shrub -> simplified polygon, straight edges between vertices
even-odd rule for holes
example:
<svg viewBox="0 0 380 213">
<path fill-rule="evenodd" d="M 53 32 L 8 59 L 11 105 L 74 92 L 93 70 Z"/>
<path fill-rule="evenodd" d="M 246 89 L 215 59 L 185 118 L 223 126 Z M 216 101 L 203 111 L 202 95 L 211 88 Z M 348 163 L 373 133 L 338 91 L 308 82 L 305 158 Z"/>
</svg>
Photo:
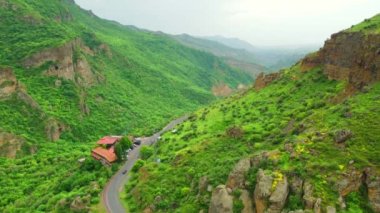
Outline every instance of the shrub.
<svg viewBox="0 0 380 213">
<path fill-rule="evenodd" d="M 154 152 L 154 149 L 151 147 L 147 146 L 143 146 L 140 151 L 140 155 L 143 160 L 145 160 L 152 156 Z"/>
<path fill-rule="evenodd" d="M 139 160 L 138 159 L 132 169 L 133 172 L 137 172 L 139 169 L 145 165 L 145 161 L 140 159 Z"/>
</svg>

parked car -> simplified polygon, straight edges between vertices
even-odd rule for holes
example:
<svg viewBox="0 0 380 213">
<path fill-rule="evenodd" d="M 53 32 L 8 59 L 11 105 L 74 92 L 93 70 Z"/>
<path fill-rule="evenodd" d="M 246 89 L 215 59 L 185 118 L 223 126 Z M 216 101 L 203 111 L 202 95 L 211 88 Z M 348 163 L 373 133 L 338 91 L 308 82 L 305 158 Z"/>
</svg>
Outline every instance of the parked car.
<svg viewBox="0 0 380 213">
<path fill-rule="evenodd" d="M 142 140 L 140 139 L 142 138 L 135 138 L 134 140 L 134 144 L 139 145 L 141 145 Z"/>
</svg>

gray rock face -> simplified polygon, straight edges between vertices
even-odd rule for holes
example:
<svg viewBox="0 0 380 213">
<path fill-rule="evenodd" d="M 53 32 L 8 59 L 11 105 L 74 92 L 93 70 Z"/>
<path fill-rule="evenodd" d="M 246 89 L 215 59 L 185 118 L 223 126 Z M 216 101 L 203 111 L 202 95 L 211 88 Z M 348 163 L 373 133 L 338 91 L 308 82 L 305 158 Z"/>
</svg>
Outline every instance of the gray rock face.
<svg viewBox="0 0 380 213">
<path fill-rule="evenodd" d="M 273 180 L 272 176 L 268 175 L 265 174 L 263 170 L 260 169 L 257 176 L 257 182 L 254 193 L 254 199 L 256 207 L 256 212 L 259 213 L 264 213 L 264 212 L 267 208 L 267 200 L 271 194 L 271 192 Z"/>
<path fill-rule="evenodd" d="M 225 185 L 218 185 L 220 186 L 216 187 L 212 194 L 211 201 L 209 209 L 209 213 L 232 213 L 233 211 L 233 197 L 229 194 Z"/>
<path fill-rule="evenodd" d="M 246 190 L 241 190 L 241 194 L 240 199 L 242 202 L 244 206 L 244 208 L 241 213 L 254 213 L 255 211 L 252 204 L 252 200 L 250 196 L 248 191 Z"/>
<path fill-rule="evenodd" d="M 288 181 L 286 177 L 284 177 L 277 185 L 274 191 L 271 195 L 269 199 L 270 205 L 270 209 L 269 207 L 268 213 L 280 213 L 282 210 L 284 206 L 289 193 L 289 186 Z"/>
<path fill-rule="evenodd" d="M 245 182 L 245 176 L 248 171 L 251 167 L 250 159 L 241 159 L 236 165 L 233 170 L 229 175 L 227 183 L 227 187 L 233 189 L 233 190 L 237 188 L 244 188 Z"/>
</svg>

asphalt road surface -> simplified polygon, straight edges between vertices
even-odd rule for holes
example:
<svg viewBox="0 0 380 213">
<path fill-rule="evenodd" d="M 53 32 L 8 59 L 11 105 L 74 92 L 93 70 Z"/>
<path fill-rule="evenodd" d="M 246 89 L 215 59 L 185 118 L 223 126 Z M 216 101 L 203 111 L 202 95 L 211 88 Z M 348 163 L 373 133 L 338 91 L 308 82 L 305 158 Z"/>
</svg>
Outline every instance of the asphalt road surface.
<svg viewBox="0 0 380 213">
<path fill-rule="evenodd" d="M 159 136 L 164 133 L 174 128 L 176 125 L 181 123 L 189 117 L 185 116 L 174 120 L 165 127 L 160 131 L 149 137 L 142 138 L 142 144 L 130 152 L 128 158 L 126 162 L 121 168 L 111 179 L 107 184 L 105 188 L 102 193 L 102 200 L 105 206 L 108 213 L 122 213 L 127 212 L 122 205 L 119 195 L 122 190 L 124 190 L 124 186 L 129 178 L 129 173 L 137 160 L 139 159 L 139 155 L 141 147 L 143 145 L 151 145 L 157 142 Z M 123 174 L 126 169 L 127 173 Z"/>
</svg>

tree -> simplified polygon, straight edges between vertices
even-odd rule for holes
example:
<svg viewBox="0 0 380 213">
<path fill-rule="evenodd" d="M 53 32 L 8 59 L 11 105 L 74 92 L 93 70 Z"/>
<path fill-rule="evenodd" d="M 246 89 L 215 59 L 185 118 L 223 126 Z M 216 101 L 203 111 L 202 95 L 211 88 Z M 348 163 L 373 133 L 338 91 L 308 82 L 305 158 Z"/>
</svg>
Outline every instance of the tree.
<svg viewBox="0 0 380 213">
<path fill-rule="evenodd" d="M 127 150 L 131 148 L 133 144 L 132 143 L 127 136 L 124 136 L 115 146 L 115 152 L 119 162 L 123 159 L 126 151 Z"/>
<path fill-rule="evenodd" d="M 125 136 L 120 140 L 119 144 L 120 143 L 123 149 L 123 150 L 127 150 L 131 148 L 133 145 L 129 138 L 126 136 Z"/>
</svg>

